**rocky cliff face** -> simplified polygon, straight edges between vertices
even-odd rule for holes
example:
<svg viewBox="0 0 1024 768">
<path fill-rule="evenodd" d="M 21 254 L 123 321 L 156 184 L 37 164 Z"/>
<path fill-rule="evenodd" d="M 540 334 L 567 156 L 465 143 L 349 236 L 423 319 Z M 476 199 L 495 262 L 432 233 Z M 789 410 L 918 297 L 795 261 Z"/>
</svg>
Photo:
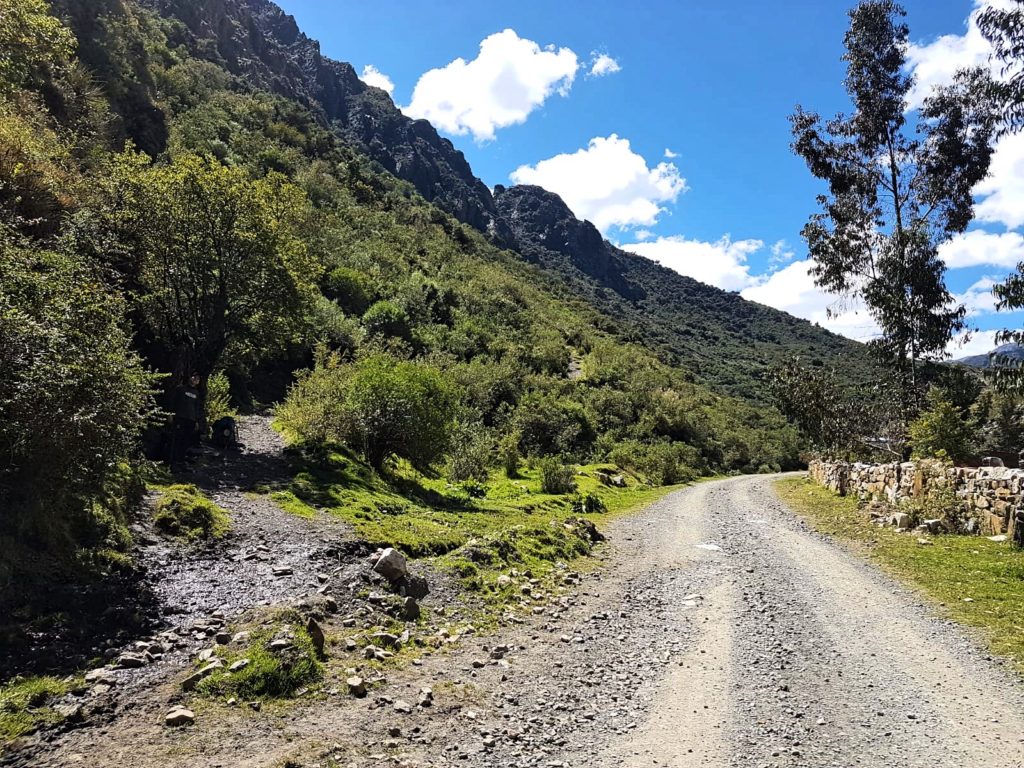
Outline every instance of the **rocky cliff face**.
<svg viewBox="0 0 1024 768">
<path fill-rule="evenodd" d="M 402 114 L 384 91 L 363 84 L 350 64 L 323 57 L 319 44 L 302 33 L 293 17 L 268 0 L 141 0 L 162 15 L 180 20 L 188 30 L 190 46 L 199 56 L 215 61 L 254 87 L 275 92 L 304 104 L 394 175 L 413 184 L 418 192 L 466 223 L 490 234 L 499 244 L 513 245 L 511 233 L 497 215 L 489 189 L 474 175 L 464 156 L 426 121 L 411 119 Z"/>
</svg>

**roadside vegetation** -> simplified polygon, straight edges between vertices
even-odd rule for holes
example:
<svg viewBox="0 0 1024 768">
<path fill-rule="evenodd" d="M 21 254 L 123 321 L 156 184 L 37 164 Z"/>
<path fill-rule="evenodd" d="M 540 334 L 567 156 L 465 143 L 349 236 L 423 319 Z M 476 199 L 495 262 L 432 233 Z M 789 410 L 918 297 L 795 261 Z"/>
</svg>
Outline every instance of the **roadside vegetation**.
<svg viewBox="0 0 1024 768">
<path fill-rule="evenodd" d="M 47 725 L 51 725 L 61 721 L 65 716 L 54 708 L 52 704 L 73 689 L 76 685 L 74 681 L 45 676 L 44 677 L 16 678 L 0 686 L 0 745 Z"/>
<path fill-rule="evenodd" d="M 1018 669 L 1024 672 L 1024 551 L 1014 549 L 1009 541 L 991 541 L 984 537 L 949 535 L 930 536 L 928 545 L 919 544 L 917 536 L 900 533 L 889 527 L 878 527 L 859 508 L 854 497 L 840 497 L 807 479 L 782 479 L 775 486 L 779 497 L 820 531 L 847 543 L 936 603 L 944 614 L 957 621 L 982 631 L 995 654 L 1011 659 Z"/>
</svg>

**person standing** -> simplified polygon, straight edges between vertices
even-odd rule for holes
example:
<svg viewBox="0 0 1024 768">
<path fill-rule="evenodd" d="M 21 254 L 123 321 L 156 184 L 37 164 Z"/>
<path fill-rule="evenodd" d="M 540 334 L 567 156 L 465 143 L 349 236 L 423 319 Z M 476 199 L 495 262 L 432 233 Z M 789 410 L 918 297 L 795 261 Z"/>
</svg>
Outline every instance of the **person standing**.
<svg viewBox="0 0 1024 768">
<path fill-rule="evenodd" d="M 187 383 L 176 390 L 174 402 L 172 433 L 171 465 L 183 462 L 189 448 L 197 446 L 199 442 L 200 430 L 203 419 L 203 403 L 200 389 L 201 377 L 193 372 Z"/>
</svg>

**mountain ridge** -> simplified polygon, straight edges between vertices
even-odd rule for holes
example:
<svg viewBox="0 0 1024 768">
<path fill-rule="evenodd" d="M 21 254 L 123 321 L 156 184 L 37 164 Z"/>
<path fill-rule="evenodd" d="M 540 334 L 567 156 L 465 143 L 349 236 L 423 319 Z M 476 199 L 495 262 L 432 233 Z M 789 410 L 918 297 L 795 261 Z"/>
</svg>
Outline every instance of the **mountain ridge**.
<svg viewBox="0 0 1024 768">
<path fill-rule="evenodd" d="M 853 371 L 867 359 L 862 346 L 790 315 L 702 283 L 610 244 L 590 222 L 579 220 L 558 195 L 538 187 L 497 185 L 494 193 L 475 175 L 464 155 L 426 121 L 405 117 L 385 92 L 360 81 L 352 65 L 323 56 L 319 43 L 303 33 L 294 18 L 269 0 L 140 0 L 143 5 L 182 24 L 194 50 L 252 84 L 298 101 L 391 174 L 412 184 L 419 194 L 496 242 L 556 275 L 614 319 L 638 328 L 636 341 L 653 345 L 667 361 L 690 368 L 696 375 L 733 394 L 762 399 L 757 382 L 781 355 L 793 354 Z"/>
</svg>

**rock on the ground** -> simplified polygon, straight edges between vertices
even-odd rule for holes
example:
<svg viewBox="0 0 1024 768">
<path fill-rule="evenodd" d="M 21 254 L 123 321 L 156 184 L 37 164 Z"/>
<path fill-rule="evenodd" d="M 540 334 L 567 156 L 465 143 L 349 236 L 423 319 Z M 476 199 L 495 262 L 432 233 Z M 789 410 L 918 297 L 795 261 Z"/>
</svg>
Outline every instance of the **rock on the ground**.
<svg viewBox="0 0 1024 768">
<path fill-rule="evenodd" d="M 407 562 L 404 556 L 399 552 L 393 548 L 389 548 L 384 549 L 373 566 L 373 570 L 393 582 L 398 581 L 409 574 Z"/>
<path fill-rule="evenodd" d="M 179 727 L 193 724 L 195 721 L 195 715 L 193 711 L 182 706 L 178 706 L 170 710 L 165 717 L 165 724 L 170 727 Z"/>
</svg>

